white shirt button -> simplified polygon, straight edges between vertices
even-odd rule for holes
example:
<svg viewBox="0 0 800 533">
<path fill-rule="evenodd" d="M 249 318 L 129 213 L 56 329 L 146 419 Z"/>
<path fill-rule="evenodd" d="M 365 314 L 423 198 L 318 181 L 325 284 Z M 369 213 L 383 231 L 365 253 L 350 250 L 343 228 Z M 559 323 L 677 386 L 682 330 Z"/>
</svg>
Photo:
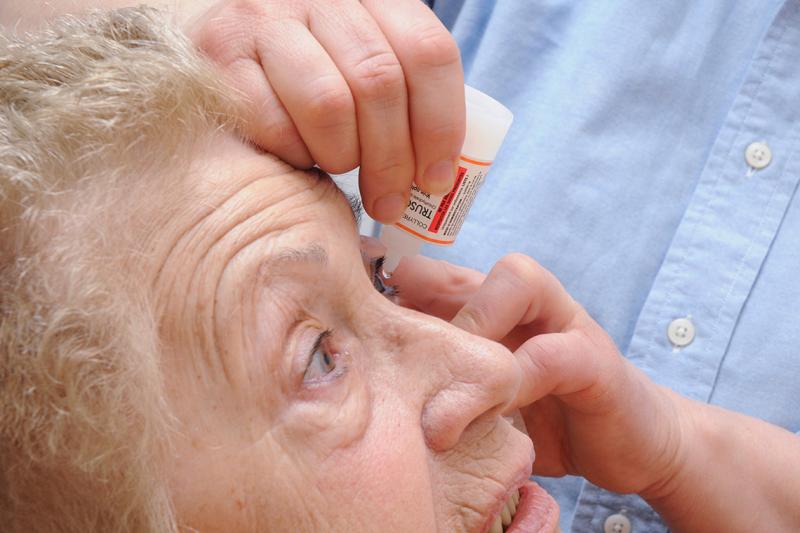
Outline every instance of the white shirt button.
<svg viewBox="0 0 800 533">
<path fill-rule="evenodd" d="M 632 526 L 630 520 L 623 514 L 618 513 L 610 515 L 605 521 L 604 526 L 604 533 L 632 533 Z"/>
<path fill-rule="evenodd" d="M 762 169 L 768 166 L 772 159 L 772 155 L 771 150 L 765 142 L 753 142 L 746 147 L 745 154 L 745 160 L 749 166 L 757 170 Z"/>
<path fill-rule="evenodd" d="M 672 321 L 670 323 L 667 330 L 667 335 L 670 342 L 676 347 L 684 347 L 690 344 L 695 339 L 695 328 L 690 318 L 686 317 L 687 318 L 679 318 Z"/>
</svg>

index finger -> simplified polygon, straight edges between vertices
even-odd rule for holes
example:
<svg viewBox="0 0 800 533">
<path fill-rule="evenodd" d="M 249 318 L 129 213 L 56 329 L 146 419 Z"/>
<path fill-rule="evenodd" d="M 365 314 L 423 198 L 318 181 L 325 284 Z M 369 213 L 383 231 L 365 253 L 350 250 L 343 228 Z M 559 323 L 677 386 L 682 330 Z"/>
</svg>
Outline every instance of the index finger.
<svg viewBox="0 0 800 533">
<path fill-rule="evenodd" d="M 389 283 L 398 289 L 398 304 L 415 309 L 449 322 L 478 290 L 485 278 L 484 274 L 475 270 L 455 265 L 443 260 L 435 260 L 420 255 L 404 258 L 393 273 Z"/>
<path fill-rule="evenodd" d="M 471 333 L 495 340 L 501 340 L 518 326 L 526 326 L 524 336 L 529 337 L 539 334 L 565 331 L 581 309 L 561 285 L 555 276 L 532 259 L 522 254 L 509 254 L 501 259 L 492 269 L 478 290 L 452 319 L 453 324 Z"/>
<path fill-rule="evenodd" d="M 416 168 L 414 180 L 425 191 L 434 194 L 443 194 L 450 190 L 455 179 L 455 168 L 464 140 L 466 118 L 463 70 L 459 50 L 452 36 L 429 8 L 418 0 L 392 0 L 391 9 L 386 9 L 386 1 L 364 0 L 363 4 L 377 22 L 391 45 L 403 68 L 408 91 L 410 122 Z"/>
</svg>

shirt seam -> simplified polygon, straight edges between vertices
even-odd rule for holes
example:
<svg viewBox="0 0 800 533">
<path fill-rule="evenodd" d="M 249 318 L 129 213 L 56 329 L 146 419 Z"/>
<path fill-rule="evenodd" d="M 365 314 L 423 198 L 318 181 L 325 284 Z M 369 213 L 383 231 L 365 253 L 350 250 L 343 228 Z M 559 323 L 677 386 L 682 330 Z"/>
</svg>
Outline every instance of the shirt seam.
<svg viewBox="0 0 800 533">
<path fill-rule="evenodd" d="M 734 290 L 741 280 L 749 258 L 758 240 L 758 236 L 763 229 L 777 193 L 780 189 L 781 181 L 796 151 L 796 146 L 792 143 L 797 126 L 794 126 L 788 137 L 791 148 L 785 165 L 782 172 L 775 177 L 774 185 L 765 204 L 760 213 L 758 227 L 739 260 L 733 277 L 721 302 L 714 310 L 714 320 L 712 326 L 712 334 L 718 334 L 724 312 Z M 727 159 L 732 157 L 732 151 L 742 137 L 745 130 L 759 128 L 748 127 L 752 114 L 753 103 L 757 100 L 764 86 L 768 75 L 773 71 L 776 58 L 781 57 L 785 43 L 784 39 L 789 29 L 789 23 L 794 17 L 798 10 L 798 4 L 791 4 L 792 11 L 785 17 L 781 17 L 780 21 L 782 25 L 780 35 L 776 37 L 775 43 L 769 62 L 763 72 L 755 93 L 749 102 L 747 112 L 744 116 L 729 151 Z M 722 367 L 728 354 L 730 344 L 743 307 L 752 291 L 752 284 L 744 298 L 733 322 L 733 328 L 729 334 L 721 355 L 715 369 L 714 378 L 706 395 L 706 402 L 710 402 L 716 388 Z M 778 229 L 766 245 L 766 250 L 761 262 L 762 266 L 768 254 Z M 712 343 L 709 343 L 704 352 L 711 353 Z M 761 267 L 755 271 L 754 285 Z"/>
<path fill-rule="evenodd" d="M 786 33 L 786 25 L 782 23 L 780 33 L 774 37 L 774 42 L 758 60 L 767 61 L 760 74 L 754 87 L 748 91 L 744 87 L 739 95 L 749 93 L 747 107 L 743 112 L 742 117 L 733 134 L 724 155 L 712 154 L 711 159 L 703 172 L 713 169 L 718 162 L 720 166 L 713 181 L 709 186 L 711 191 L 718 189 L 720 182 L 725 175 L 725 164 L 732 156 L 733 151 L 752 112 L 753 103 L 758 96 L 763 86 L 768 73 L 772 70 L 777 48 Z M 710 209 L 715 197 L 709 194 L 703 199 L 703 203 L 697 206 L 694 210 L 698 212 L 696 219 L 692 223 L 688 244 L 683 249 L 676 263 L 674 274 L 669 281 L 669 287 L 665 287 L 666 296 L 659 308 L 662 314 L 672 308 L 675 283 L 681 276 L 685 270 L 688 259 L 694 252 L 697 232 L 701 224 L 712 210 Z M 710 325 L 712 332 L 716 333 L 719 322 L 718 313 Z M 704 353 L 710 353 L 712 348 L 709 343 L 704 349 Z M 651 328 L 656 328 L 655 320 L 653 321 Z M 652 329 L 651 334 L 655 336 L 656 331 Z M 735 112 L 732 108 L 731 113 Z"/>
<path fill-rule="evenodd" d="M 789 143 L 791 147 L 783 170 L 777 178 L 775 185 L 763 212 L 768 212 L 780 187 L 782 177 L 788 174 L 792 175 L 793 165 L 796 161 L 796 157 L 800 143 L 800 123 L 795 122 L 789 136 Z M 755 282 L 758 278 L 771 248 L 788 210 L 788 204 L 781 217 L 775 232 L 767 245 L 767 249 L 755 275 L 754 281 L 750 287 L 734 322 L 733 332 L 740 319 L 741 312 L 752 293 Z M 722 367 L 729 350 L 733 335 L 732 333 L 728 339 L 722 357 L 716 371 L 714 380 L 706 401 L 710 403 L 713 397 L 721 372 Z M 735 284 L 739 281 L 742 269 L 753 246 L 752 241 L 739 265 L 735 278 L 726 296 L 726 302 Z M 789 193 L 789 204 L 796 193 L 798 180 L 794 178 L 794 185 Z M 762 215 L 757 234 L 763 230 L 766 215 Z"/>
</svg>

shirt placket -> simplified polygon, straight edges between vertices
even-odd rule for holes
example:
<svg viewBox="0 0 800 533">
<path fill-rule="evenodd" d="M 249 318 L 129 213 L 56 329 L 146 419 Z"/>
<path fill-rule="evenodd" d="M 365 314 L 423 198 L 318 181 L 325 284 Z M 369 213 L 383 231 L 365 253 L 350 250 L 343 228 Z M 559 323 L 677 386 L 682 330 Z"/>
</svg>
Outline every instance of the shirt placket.
<svg viewBox="0 0 800 533">
<path fill-rule="evenodd" d="M 640 314 L 626 356 L 654 380 L 696 400 L 709 401 L 740 314 L 797 187 L 800 176 L 800 116 L 800 1 L 786 1 L 756 52 L 747 75 L 714 144 L 691 199 Z M 587 483 L 581 491 L 572 531 L 667 531 L 653 512 L 639 497 L 614 495 Z"/>
</svg>

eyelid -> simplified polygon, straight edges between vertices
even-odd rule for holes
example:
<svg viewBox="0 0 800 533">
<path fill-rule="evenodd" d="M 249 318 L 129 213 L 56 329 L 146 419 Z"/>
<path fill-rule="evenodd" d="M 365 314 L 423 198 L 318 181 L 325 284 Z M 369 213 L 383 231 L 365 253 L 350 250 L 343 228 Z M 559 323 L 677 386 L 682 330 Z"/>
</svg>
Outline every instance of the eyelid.
<svg viewBox="0 0 800 533">
<path fill-rule="evenodd" d="M 332 329 L 328 329 L 320 333 L 309 352 L 308 356 L 305 360 L 304 370 L 302 380 L 302 387 L 306 389 L 316 389 L 319 387 L 333 382 L 344 375 L 348 371 L 347 355 L 347 351 L 340 351 L 337 347 L 332 348 L 327 345 L 332 339 L 335 334 Z M 314 355 L 320 349 L 324 350 L 336 364 L 334 369 L 330 372 L 318 378 L 306 381 L 305 376 L 313 361 Z"/>
<path fill-rule="evenodd" d="M 316 351 L 320 349 L 326 340 L 332 336 L 333 332 L 330 328 L 320 333 L 310 351 L 307 358 L 306 365 L 310 364 L 311 360 L 316 352 Z"/>
</svg>

